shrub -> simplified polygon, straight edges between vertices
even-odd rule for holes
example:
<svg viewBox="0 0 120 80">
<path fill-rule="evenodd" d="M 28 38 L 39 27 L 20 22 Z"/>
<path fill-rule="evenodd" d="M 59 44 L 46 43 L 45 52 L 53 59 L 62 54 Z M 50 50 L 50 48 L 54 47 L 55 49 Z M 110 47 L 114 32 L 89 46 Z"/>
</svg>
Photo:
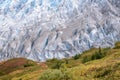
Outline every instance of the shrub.
<svg viewBox="0 0 120 80">
<path fill-rule="evenodd" d="M 0 72 L 0 76 L 4 75 L 5 73 L 1 71 Z"/>
<path fill-rule="evenodd" d="M 53 59 L 51 59 L 47 60 L 47 64 L 50 68 L 55 69 L 60 69 L 61 68 L 63 64 L 69 64 L 69 63 L 68 59 L 59 60 L 55 58 Z"/>
<path fill-rule="evenodd" d="M 65 64 L 65 61 L 59 60 L 55 58 L 53 59 L 47 60 L 47 64 L 50 68 L 55 69 L 60 69 L 61 66 L 64 62 Z"/>
<path fill-rule="evenodd" d="M 55 62 L 59 60 L 56 58 L 52 58 L 54 59 L 49 59 L 45 62 Z"/>
<path fill-rule="evenodd" d="M 58 61 L 52 65 L 52 68 L 55 69 L 60 69 L 60 68 L 62 64 L 62 62 L 60 61 Z"/>
<path fill-rule="evenodd" d="M 69 64 L 69 60 L 67 59 L 65 59 L 65 64 Z"/>
<path fill-rule="evenodd" d="M 24 63 L 24 67 L 36 66 L 35 65 L 37 64 L 31 61 L 28 61 L 25 65 Z"/>
<path fill-rule="evenodd" d="M 82 60 L 82 63 L 87 63 L 85 62 L 91 61 L 91 56 L 84 56 Z"/>
<path fill-rule="evenodd" d="M 113 72 L 115 68 L 114 69 L 114 65 L 108 65 L 110 66 L 102 67 L 96 70 L 96 75 L 93 77 L 98 78 L 100 78 L 111 75 L 112 73 L 113 75 L 112 71 Z"/>
<path fill-rule="evenodd" d="M 120 49 L 120 42 L 116 42 L 115 45 L 114 49 Z"/>
<path fill-rule="evenodd" d="M 46 71 L 46 72 L 42 74 L 39 80 L 73 80 L 71 76 L 66 72 L 62 72 L 61 70 L 49 70 L 51 71 Z"/>
<path fill-rule="evenodd" d="M 86 56 L 83 57 L 82 63 L 83 63 L 94 60 L 100 59 L 106 56 L 106 52 L 102 51 L 102 50 L 99 46 L 99 50 L 94 53 L 94 54 Z"/>
<path fill-rule="evenodd" d="M 75 60 L 79 59 L 81 55 L 80 54 L 76 54 L 73 58 Z"/>
</svg>

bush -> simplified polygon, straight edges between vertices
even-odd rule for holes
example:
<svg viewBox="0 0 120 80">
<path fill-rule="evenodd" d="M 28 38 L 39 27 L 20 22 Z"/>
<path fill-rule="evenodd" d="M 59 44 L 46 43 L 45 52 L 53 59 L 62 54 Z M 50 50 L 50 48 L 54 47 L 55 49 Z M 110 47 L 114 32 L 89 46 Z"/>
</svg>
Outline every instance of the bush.
<svg viewBox="0 0 120 80">
<path fill-rule="evenodd" d="M 63 62 L 59 61 L 58 61 L 52 65 L 52 68 L 55 69 L 60 69 L 61 66 Z"/>
<path fill-rule="evenodd" d="M 96 75 L 93 77 L 97 78 L 100 78 L 112 76 L 117 69 L 119 69 L 119 64 L 113 64 L 103 67 L 97 69 L 96 71 Z M 113 77 L 114 77 L 114 76 L 113 75 Z M 109 78 L 108 77 L 108 79 L 109 79 Z"/>
<path fill-rule="evenodd" d="M 84 56 L 82 62 L 83 63 L 85 63 L 89 61 L 100 59 L 106 56 L 106 52 L 102 51 L 100 47 L 99 46 L 99 50 L 93 54 L 88 56 Z"/>
<path fill-rule="evenodd" d="M 84 56 L 82 60 L 82 63 L 87 63 L 85 62 L 91 61 L 91 56 Z"/>
<path fill-rule="evenodd" d="M 61 68 L 63 64 L 68 64 L 70 62 L 66 59 L 62 60 L 59 60 L 55 58 L 53 59 L 47 60 L 47 64 L 50 68 L 55 69 L 60 69 Z"/>
<path fill-rule="evenodd" d="M 64 64 L 64 61 L 56 59 L 56 58 L 48 60 L 47 59 L 47 64 L 50 68 L 55 69 L 60 69 L 60 68 L 62 64 L 63 62 Z"/>
<path fill-rule="evenodd" d="M 54 59 L 49 59 L 45 62 L 55 62 L 59 60 L 56 58 L 52 58 Z"/>
<path fill-rule="evenodd" d="M 112 71 L 110 68 L 105 68 L 107 69 L 103 69 L 96 74 L 95 77 L 96 78 L 105 77 L 105 76 L 110 74 Z"/>
<path fill-rule="evenodd" d="M 1 71 L 0 72 L 0 76 L 4 75 L 5 73 Z"/>
<path fill-rule="evenodd" d="M 61 70 L 49 70 L 51 71 L 46 71 L 46 72 L 42 74 L 39 80 L 73 80 L 71 76 L 66 72 L 62 72 Z"/>
<path fill-rule="evenodd" d="M 66 64 L 68 64 L 68 60 L 67 59 L 63 60 L 54 59 L 50 60 L 47 61 L 50 66 L 53 70 L 49 70 L 43 73 L 40 78 L 39 80 L 73 80 L 71 75 L 68 73 L 67 69 Z M 53 64 L 50 64 L 51 63 Z"/>
<path fill-rule="evenodd" d="M 115 45 L 114 49 L 120 49 L 120 42 L 116 42 Z"/>
<path fill-rule="evenodd" d="M 24 63 L 24 67 L 36 66 L 35 65 L 37 64 L 31 61 L 28 61 L 25 65 Z"/>
<path fill-rule="evenodd" d="M 67 59 L 65 59 L 65 64 L 69 64 L 69 60 Z"/>
<path fill-rule="evenodd" d="M 73 58 L 75 60 L 79 59 L 81 55 L 80 54 L 76 54 Z"/>
</svg>

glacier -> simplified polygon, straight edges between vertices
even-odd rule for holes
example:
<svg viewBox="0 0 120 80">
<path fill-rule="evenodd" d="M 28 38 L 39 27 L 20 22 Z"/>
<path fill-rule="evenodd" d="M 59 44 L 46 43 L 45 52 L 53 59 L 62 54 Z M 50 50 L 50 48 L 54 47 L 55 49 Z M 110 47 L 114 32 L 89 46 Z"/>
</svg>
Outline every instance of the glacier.
<svg viewBox="0 0 120 80">
<path fill-rule="evenodd" d="M 34 60 L 35 61 L 46 61 L 47 59 L 58 58 L 58 59 L 67 58 L 81 53 L 86 50 L 88 50 L 93 47 L 113 47 L 115 42 L 120 41 L 120 0 L 0 0 L 0 61 L 2 61 L 13 58 L 19 57 L 23 57 Z"/>
</svg>

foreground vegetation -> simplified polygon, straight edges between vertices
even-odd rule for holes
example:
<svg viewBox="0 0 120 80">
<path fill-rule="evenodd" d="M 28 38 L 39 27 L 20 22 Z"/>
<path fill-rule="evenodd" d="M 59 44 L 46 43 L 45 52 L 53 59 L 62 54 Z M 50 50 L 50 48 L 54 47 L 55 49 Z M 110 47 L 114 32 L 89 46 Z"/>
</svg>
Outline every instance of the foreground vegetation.
<svg viewBox="0 0 120 80">
<path fill-rule="evenodd" d="M 120 42 L 117 42 L 114 48 L 93 48 L 87 51 L 83 52 L 83 54 L 78 54 L 71 58 L 67 59 L 57 60 L 59 59 L 54 59 L 48 60 L 44 63 L 37 63 L 33 61 L 22 58 L 8 60 L 8 61 L 0 63 L 0 80 L 119 80 L 120 78 Z"/>
</svg>

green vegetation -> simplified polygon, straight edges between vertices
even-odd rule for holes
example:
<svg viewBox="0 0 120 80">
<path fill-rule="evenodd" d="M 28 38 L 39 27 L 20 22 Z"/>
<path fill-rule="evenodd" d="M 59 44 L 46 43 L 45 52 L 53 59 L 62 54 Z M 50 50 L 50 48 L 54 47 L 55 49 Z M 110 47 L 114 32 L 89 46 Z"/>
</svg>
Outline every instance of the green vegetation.
<svg viewBox="0 0 120 80">
<path fill-rule="evenodd" d="M 47 60 L 46 62 L 42 63 L 37 63 L 33 61 L 22 58 L 8 60 L 8 61 L 0 63 L 0 80 L 119 80 L 120 78 L 120 42 L 117 42 L 114 48 L 93 48 L 82 53 L 83 54 L 78 54 L 71 58 L 65 59 L 60 60 L 56 59 Z"/>
<path fill-rule="evenodd" d="M 91 55 L 88 56 L 84 56 L 82 61 L 83 63 L 94 60 L 100 59 L 106 56 L 106 52 L 99 47 L 99 50 L 95 52 Z"/>
<path fill-rule="evenodd" d="M 116 42 L 115 45 L 114 49 L 120 49 L 120 42 Z"/>
<path fill-rule="evenodd" d="M 35 66 L 36 64 L 36 63 L 31 61 L 27 61 L 24 65 L 24 67 L 26 67 Z"/>
<path fill-rule="evenodd" d="M 70 76 L 68 72 L 63 72 L 60 70 L 49 70 L 51 71 L 46 71 L 46 72 L 42 74 L 39 80 L 73 80 L 71 76 L 71 74 Z"/>
<path fill-rule="evenodd" d="M 73 56 L 74 57 L 72 58 L 76 60 L 79 59 L 81 55 L 79 54 L 75 54 L 77 55 Z"/>
<path fill-rule="evenodd" d="M 53 58 L 55 59 L 47 60 L 47 61 L 50 68 L 55 69 L 60 69 L 60 68 L 63 62 L 64 64 L 64 61 L 60 60 Z"/>
</svg>

